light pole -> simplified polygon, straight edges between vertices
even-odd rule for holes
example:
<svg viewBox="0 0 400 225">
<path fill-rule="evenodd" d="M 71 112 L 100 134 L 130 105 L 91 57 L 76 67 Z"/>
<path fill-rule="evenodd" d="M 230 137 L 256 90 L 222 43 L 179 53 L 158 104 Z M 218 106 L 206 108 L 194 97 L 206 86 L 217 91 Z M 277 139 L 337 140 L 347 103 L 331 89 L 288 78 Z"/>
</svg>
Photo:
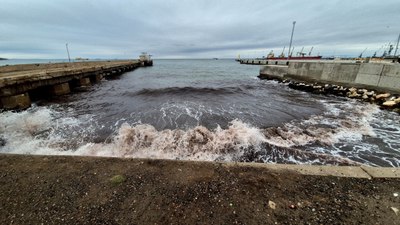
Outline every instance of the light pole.
<svg viewBox="0 0 400 225">
<path fill-rule="evenodd" d="M 399 35 L 396 46 L 394 54 L 395 58 L 396 57 L 399 44 L 400 38 L 400 33 Z"/>
<path fill-rule="evenodd" d="M 66 43 L 66 48 L 68 56 L 69 63 L 70 61 L 71 63 L 70 56 L 68 47 L 68 43 Z"/>
<path fill-rule="evenodd" d="M 296 22 L 297 21 L 293 21 L 293 25 L 292 30 L 290 41 L 288 53 L 288 59 L 289 61 L 291 47 L 292 43 L 293 35 Z"/>
</svg>

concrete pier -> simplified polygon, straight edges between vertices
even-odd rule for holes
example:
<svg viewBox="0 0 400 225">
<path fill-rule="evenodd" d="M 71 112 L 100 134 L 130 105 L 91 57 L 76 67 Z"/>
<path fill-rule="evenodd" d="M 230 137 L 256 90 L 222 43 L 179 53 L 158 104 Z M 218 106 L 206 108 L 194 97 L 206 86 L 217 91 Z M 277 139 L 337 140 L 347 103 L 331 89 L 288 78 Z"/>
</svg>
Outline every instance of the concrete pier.
<svg viewBox="0 0 400 225">
<path fill-rule="evenodd" d="M 41 64 L 32 64 L 5 66 L 0 66 L 0 108 L 9 109 L 24 109 L 29 107 L 31 103 L 30 92 L 45 92 L 51 95 L 59 95 L 68 94 L 73 87 L 89 86 L 93 83 L 100 82 L 104 77 L 111 76 L 115 76 L 134 69 L 141 66 L 150 66 L 153 64 L 144 64 L 138 60 L 122 60 L 120 61 L 105 61 L 85 62 L 63 63 Z"/>
<path fill-rule="evenodd" d="M 400 63 L 364 63 L 346 62 L 324 61 L 283 61 L 276 64 L 275 63 L 262 66 L 260 70 L 260 78 L 268 78 L 287 79 L 299 81 L 328 83 L 351 87 L 364 88 L 382 91 L 388 91 L 392 93 L 400 93 Z"/>
</svg>

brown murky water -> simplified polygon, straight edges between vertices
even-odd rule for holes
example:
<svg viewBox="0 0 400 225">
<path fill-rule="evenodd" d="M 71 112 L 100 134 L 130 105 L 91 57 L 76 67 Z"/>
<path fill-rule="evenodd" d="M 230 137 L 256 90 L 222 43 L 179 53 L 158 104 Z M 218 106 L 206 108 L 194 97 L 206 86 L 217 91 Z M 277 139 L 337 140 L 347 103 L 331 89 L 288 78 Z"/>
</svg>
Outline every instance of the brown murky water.
<svg viewBox="0 0 400 225">
<path fill-rule="evenodd" d="M 232 60 L 156 60 L 154 67 L 141 68 L 123 75 L 117 79 L 105 81 L 87 88 L 82 88 L 69 95 L 36 103 L 35 107 L 20 113 L 6 112 L 0 113 L 0 153 L 90 155 L 124 157 L 140 157 L 203 160 L 242 161 L 344 165 L 361 163 L 379 166 L 400 166 L 400 124 L 398 115 L 380 110 L 375 106 L 332 96 L 321 96 L 290 89 L 285 85 L 274 82 L 256 79 L 260 67 L 241 65 Z"/>
</svg>

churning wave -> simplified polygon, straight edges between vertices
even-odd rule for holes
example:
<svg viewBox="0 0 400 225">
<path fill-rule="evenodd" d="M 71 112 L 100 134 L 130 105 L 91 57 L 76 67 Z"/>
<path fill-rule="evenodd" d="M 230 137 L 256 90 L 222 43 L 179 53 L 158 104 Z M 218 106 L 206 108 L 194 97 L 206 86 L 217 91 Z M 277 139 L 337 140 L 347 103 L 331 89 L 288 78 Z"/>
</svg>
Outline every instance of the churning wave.
<svg viewBox="0 0 400 225">
<path fill-rule="evenodd" d="M 174 159 L 220 161 L 234 161 L 276 163 L 351 165 L 362 163 L 375 165 L 363 159 L 362 155 L 373 152 L 351 151 L 346 152 L 334 146 L 344 140 L 357 145 L 363 137 L 376 137 L 375 133 L 369 122 L 378 109 L 372 106 L 352 106 L 354 117 L 339 108 L 344 107 L 348 110 L 349 106 L 339 106 L 330 104 L 331 108 L 323 115 L 317 115 L 305 120 L 292 121 L 281 126 L 262 129 L 255 127 L 236 119 L 230 122 L 226 130 L 219 127 L 210 130 L 203 126 L 198 126 L 188 129 L 169 129 L 159 130 L 148 124 L 133 124 L 123 123 L 105 141 L 95 142 L 97 131 L 102 128 L 93 117 L 86 115 L 79 117 L 66 115 L 54 108 L 46 107 L 34 107 L 24 112 L 4 112 L 0 114 L 0 152 L 5 153 L 59 155 L 75 155 Z M 398 152 L 394 152 L 385 166 L 399 166 L 400 157 Z"/>
<path fill-rule="evenodd" d="M 152 96 L 157 97 L 155 96 L 173 95 L 177 95 L 181 96 L 186 94 L 195 95 L 202 95 L 206 94 L 215 95 L 225 95 L 240 94 L 245 93 L 246 89 L 248 89 L 252 88 L 251 86 L 247 85 L 242 85 L 244 86 L 228 87 L 211 88 L 207 87 L 171 87 L 155 89 L 146 88 L 134 93 L 131 93 L 131 95 L 135 95 Z"/>
</svg>

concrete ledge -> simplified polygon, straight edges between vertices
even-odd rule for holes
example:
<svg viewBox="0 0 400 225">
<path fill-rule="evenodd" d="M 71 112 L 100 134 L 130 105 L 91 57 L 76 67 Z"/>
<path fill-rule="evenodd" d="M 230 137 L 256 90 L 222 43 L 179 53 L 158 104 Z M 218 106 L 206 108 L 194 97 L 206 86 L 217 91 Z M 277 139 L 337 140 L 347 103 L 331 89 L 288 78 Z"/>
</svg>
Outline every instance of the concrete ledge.
<svg viewBox="0 0 400 225">
<path fill-rule="evenodd" d="M 358 178 L 359 167 L 310 166 L 245 163 L 200 162 L 190 161 L 124 158 L 15 155 L 0 154 L 0 199 L 1 205 L 0 224 L 336 224 L 398 224 L 398 214 L 391 208 L 398 207 L 400 179 L 374 179 Z"/>
<path fill-rule="evenodd" d="M 81 160 L 85 161 L 100 160 L 108 160 L 116 161 L 116 160 L 137 162 L 144 161 L 155 161 L 169 163 L 175 163 L 178 165 L 184 164 L 199 165 L 206 165 L 214 167 L 217 166 L 222 166 L 226 168 L 256 168 L 270 170 L 278 172 L 294 172 L 302 175 L 317 176 L 332 176 L 337 177 L 360 178 L 370 179 L 373 178 L 400 178 L 400 168 L 386 167 L 353 166 L 332 166 L 310 165 L 282 164 L 253 163 L 241 162 L 220 162 L 198 161 L 179 160 L 157 159 L 124 158 L 123 158 L 80 156 L 60 156 L 38 155 L 1 154 L 0 155 L 0 160 L 5 160 L 8 158 L 19 158 L 33 162 L 37 159 L 41 159 L 47 161 L 51 159 L 60 160 Z"/>
<path fill-rule="evenodd" d="M 303 175 L 324 176 L 348 177 L 359 178 L 365 178 L 369 179 L 372 177 L 360 167 L 344 166 L 324 166 L 302 165 L 280 164 L 274 164 L 252 163 L 226 163 L 225 166 L 230 167 L 255 167 L 264 168 L 269 170 L 282 171 L 289 171 L 298 173 Z M 376 168 L 373 168 L 372 171 Z"/>
<path fill-rule="evenodd" d="M 360 167 L 373 178 L 395 178 L 399 179 L 400 177 L 400 168 L 386 168 L 378 167 L 380 168 L 375 167 L 364 166 Z"/>
</svg>

